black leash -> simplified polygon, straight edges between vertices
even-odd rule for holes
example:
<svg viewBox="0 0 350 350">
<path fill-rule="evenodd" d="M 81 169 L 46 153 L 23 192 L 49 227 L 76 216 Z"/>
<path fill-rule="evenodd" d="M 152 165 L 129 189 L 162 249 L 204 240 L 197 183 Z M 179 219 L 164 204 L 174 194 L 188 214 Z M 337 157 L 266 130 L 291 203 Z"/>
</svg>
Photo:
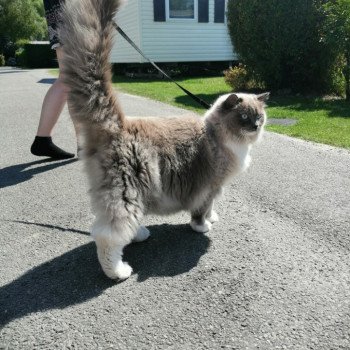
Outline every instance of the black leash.
<svg viewBox="0 0 350 350">
<path fill-rule="evenodd" d="M 211 105 L 197 96 L 193 94 L 179 84 L 173 79 L 165 72 L 155 63 L 144 54 L 138 47 L 127 35 L 115 22 L 114 24 L 113 24 L 116 29 L 127 42 L 144 58 L 150 63 L 160 72 L 166 77 L 174 83 L 182 90 L 193 99 L 203 107 L 207 109 L 211 108 Z"/>
</svg>

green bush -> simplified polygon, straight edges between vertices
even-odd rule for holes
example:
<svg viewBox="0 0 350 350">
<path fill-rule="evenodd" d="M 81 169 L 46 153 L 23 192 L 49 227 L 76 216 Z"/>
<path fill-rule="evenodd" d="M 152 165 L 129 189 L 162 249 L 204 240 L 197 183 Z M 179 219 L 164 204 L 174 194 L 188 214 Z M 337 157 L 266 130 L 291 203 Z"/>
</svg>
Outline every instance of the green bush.
<svg viewBox="0 0 350 350">
<path fill-rule="evenodd" d="M 257 90 L 261 90 L 265 87 L 262 83 L 258 82 L 251 77 L 246 68 L 247 67 L 239 63 L 239 65 L 228 69 L 224 71 L 224 79 L 227 85 L 231 87 L 233 91 L 238 91 Z"/>
<path fill-rule="evenodd" d="M 15 56 L 15 54 L 17 47 L 16 43 L 12 42 L 8 36 L 2 35 L 0 33 L 0 53 L 4 55 L 6 61 L 10 58 L 16 57 Z"/>
<path fill-rule="evenodd" d="M 40 44 L 25 43 L 21 48 L 16 51 L 17 64 L 23 67 L 32 68 L 48 68 L 57 67 L 57 62 L 55 52 L 51 49 L 49 44 L 44 44 L 40 43 Z"/>
<path fill-rule="evenodd" d="M 322 7 L 323 12 L 324 10 L 325 22 L 324 29 L 321 35 L 321 41 L 329 45 L 332 50 L 338 55 L 338 65 L 337 63 L 338 72 L 341 71 L 344 82 L 344 88 L 346 99 L 350 102 L 350 27 L 350 0 L 339 0 L 335 1 L 326 1 Z"/>
<path fill-rule="evenodd" d="M 27 61 L 26 52 L 23 47 L 20 47 L 20 48 L 16 50 L 16 54 L 15 55 L 17 66 L 22 67 L 27 67 Z"/>
<path fill-rule="evenodd" d="M 4 55 L 0 54 L 0 67 L 4 66 L 5 64 L 5 59 Z"/>
<path fill-rule="evenodd" d="M 264 81 L 268 89 L 291 89 L 295 91 L 310 92 L 328 92 L 332 87 L 332 75 L 335 71 L 334 66 L 335 59 L 334 55 L 325 42 L 320 41 L 320 35 L 324 21 L 323 11 L 320 10 L 323 0 L 269 0 L 265 1 L 257 0 L 229 0 L 227 17 L 230 35 L 235 49 L 241 60 L 247 67 L 248 73 L 259 81 Z"/>
<path fill-rule="evenodd" d="M 239 65 L 224 71 L 224 77 L 226 84 L 228 84 L 233 90 L 234 91 L 240 91 L 245 90 L 247 89 L 248 81 L 247 75 L 248 75 L 246 68 L 242 65 Z"/>
<path fill-rule="evenodd" d="M 330 72 L 329 89 L 330 92 L 335 94 L 339 96 L 345 97 L 346 93 L 346 83 L 344 75 L 344 68 L 346 65 L 344 57 L 340 54 L 335 60 L 335 65 L 334 63 L 333 68 Z"/>
</svg>

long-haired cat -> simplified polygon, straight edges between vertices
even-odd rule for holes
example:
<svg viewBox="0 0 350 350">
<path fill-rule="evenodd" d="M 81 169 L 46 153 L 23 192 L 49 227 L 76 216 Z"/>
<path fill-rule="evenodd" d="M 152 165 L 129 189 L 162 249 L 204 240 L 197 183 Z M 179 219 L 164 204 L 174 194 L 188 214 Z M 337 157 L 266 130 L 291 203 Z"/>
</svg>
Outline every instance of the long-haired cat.
<svg viewBox="0 0 350 350">
<path fill-rule="evenodd" d="M 98 258 L 105 274 L 111 278 L 127 279 L 133 270 L 127 263 L 122 261 L 123 248 L 132 241 L 142 241 L 148 238 L 150 232 L 140 224 L 144 215 L 149 213 L 168 214 L 183 210 L 190 212 L 192 229 L 198 232 L 207 232 L 218 218 L 213 209 L 213 203 L 224 185 L 236 174 L 246 169 L 250 163 L 250 148 L 261 136 L 266 118 L 264 108 L 268 93 L 259 95 L 235 93 L 220 96 L 204 117 L 150 118 L 138 119 L 126 117 L 118 104 L 111 82 L 110 52 L 113 42 L 113 18 L 120 4 L 120 0 L 70 0 L 64 5 L 59 35 L 64 49 L 64 69 L 65 81 L 69 89 L 69 102 L 72 117 L 83 125 L 85 137 L 84 160 L 89 180 L 92 208 L 96 218 L 92 228 L 92 234 L 97 246 Z"/>
</svg>

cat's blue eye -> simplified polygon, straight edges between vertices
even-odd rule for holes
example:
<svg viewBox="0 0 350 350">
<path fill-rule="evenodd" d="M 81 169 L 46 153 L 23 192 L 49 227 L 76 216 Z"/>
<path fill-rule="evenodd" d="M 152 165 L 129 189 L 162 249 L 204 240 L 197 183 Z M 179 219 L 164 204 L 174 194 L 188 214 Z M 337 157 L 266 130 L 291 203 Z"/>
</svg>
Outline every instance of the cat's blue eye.
<svg viewBox="0 0 350 350">
<path fill-rule="evenodd" d="M 242 114 L 241 118 L 244 120 L 245 120 L 249 117 L 245 114 Z"/>
</svg>

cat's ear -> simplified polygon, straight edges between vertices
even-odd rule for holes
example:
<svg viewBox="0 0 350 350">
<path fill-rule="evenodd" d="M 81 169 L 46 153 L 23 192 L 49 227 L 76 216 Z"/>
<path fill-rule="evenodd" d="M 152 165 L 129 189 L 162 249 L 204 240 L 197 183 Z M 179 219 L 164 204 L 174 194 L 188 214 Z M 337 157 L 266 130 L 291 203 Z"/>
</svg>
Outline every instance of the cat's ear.
<svg viewBox="0 0 350 350">
<path fill-rule="evenodd" d="M 240 98 L 235 94 L 230 94 L 224 102 L 224 106 L 226 109 L 230 109 L 234 107 L 241 102 L 242 102 L 242 99 Z"/>
<path fill-rule="evenodd" d="M 267 93 L 264 93 L 257 95 L 257 99 L 262 102 L 266 102 L 269 98 L 270 94 L 270 92 L 265 92 Z"/>
</svg>

